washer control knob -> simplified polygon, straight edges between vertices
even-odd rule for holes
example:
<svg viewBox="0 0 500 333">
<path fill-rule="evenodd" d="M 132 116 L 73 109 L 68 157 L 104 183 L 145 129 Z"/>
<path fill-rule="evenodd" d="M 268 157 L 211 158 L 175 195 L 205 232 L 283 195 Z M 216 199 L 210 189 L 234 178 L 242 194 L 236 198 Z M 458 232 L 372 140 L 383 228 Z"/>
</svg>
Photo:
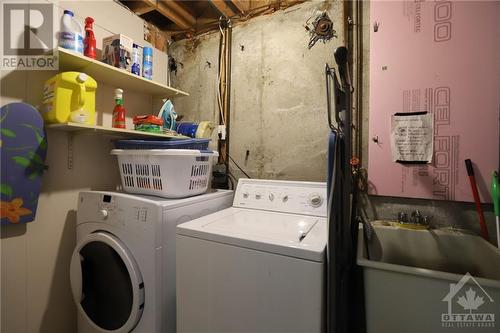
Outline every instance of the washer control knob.
<svg viewBox="0 0 500 333">
<path fill-rule="evenodd" d="M 288 201 L 289 198 L 288 195 L 284 195 L 282 198 L 282 202 L 284 203 Z"/>
<path fill-rule="evenodd" d="M 275 196 L 274 195 L 273 193 L 269 193 L 269 195 L 268 196 L 270 201 L 274 201 Z"/>
<path fill-rule="evenodd" d="M 243 192 L 243 198 L 248 198 L 249 197 L 249 193 L 247 192 Z"/>
<path fill-rule="evenodd" d="M 323 198 L 318 194 L 314 193 L 309 196 L 309 198 L 308 203 L 313 207 L 317 207 L 321 206 L 322 202 L 323 202 Z"/>
<path fill-rule="evenodd" d="M 101 209 L 99 212 L 102 218 L 106 219 L 108 216 L 108 210 L 104 209 Z"/>
<path fill-rule="evenodd" d="M 260 193 L 256 193 L 255 196 L 255 198 L 258 200 L 262 198 L 260 197 L 262 197 Z"/>
</svg>

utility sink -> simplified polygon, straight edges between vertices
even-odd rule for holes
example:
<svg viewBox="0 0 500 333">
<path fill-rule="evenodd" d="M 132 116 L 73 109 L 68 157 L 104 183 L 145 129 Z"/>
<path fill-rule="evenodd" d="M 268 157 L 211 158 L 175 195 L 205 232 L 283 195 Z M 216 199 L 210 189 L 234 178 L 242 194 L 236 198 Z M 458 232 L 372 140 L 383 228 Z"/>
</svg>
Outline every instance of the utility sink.
<svg viewBox="0 0 500 333">
<path fill-rule="evenodd" d="M 361 229 L 359 233 L 357 263 L 363 270 L 365 293 L 367 332 L 399 333 L 406 332 L 466 332 L 500 332 L 500 250 L 478 236 L 461 231 L 446 229 L 432 230 L 402 226 L 397 223 L 377 221 L 372 223 L 373 229 L 371 235 L 366 240 Z"/>
</svg>

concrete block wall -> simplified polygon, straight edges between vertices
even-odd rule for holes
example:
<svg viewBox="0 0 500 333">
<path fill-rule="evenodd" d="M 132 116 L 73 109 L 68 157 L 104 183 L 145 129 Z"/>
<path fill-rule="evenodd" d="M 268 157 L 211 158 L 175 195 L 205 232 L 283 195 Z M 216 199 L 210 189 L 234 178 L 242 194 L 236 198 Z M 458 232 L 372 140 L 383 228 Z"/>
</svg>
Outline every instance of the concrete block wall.
<svg viewBox="0 0 500 333">
<path fill-rule="evenodd" d="M 311 1 L 272 14 L 256 18 L 233 27 L 230 154 L 239 165 L 253 177 L 261 178 L 324 181 L 326 176 L 326 154 L 329 129 L 327 123 L 324 63 L 333 63 L 333 49 L 344 44 L 343 5 L 342 1 Z M 209 120 L 218 121 L 217 95 L 218 51 L 220 34 L 215 32 L 190 40 L 184 40 L 172 44 L 170 53 L 179 63 L 177 74 L 170 77 L 175 86 L 190 93 L 190 97 L 174 100 L 176 111 L 187 120 Z M 339 37 L 325 43 L 319 42 L 308 50 L 309 35 L 304 26 L 311 17 L 315 18 L 322 10 L 327 10 Z M 232 163 L 231 170 L 237 176 L 242 175 Z"/>
</svg>

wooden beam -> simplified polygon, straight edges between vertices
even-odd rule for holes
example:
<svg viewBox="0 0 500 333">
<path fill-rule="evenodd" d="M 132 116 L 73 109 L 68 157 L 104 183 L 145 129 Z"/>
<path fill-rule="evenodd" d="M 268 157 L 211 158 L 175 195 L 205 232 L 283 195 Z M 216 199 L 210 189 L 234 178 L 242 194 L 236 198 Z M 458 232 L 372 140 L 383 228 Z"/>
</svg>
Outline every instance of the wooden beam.
<svg viewBox="0 0 500 333">
<path fill-rule="evenodd" d="M 134 0 L 132 1 L 126 1 L 122 2 L 127 6 L 135 13 L 138 15 L 142 15 L 155 10 L 156 5 L 156 1 L 150 0 Z"/>
<path fill-rule="evenodd" d="M 143 6 L 133 9 L 133 11 L 139 16 L 153 11 L 157 9 L 154 7 L 141 7 Z"/>
<path fill-rule="evenodd" d="M 230 18 L 235 15 L 235 14 L 231 8 L 226 4 L 224 0 L 210 0 L 211 2 L 219 12 L 227 18 Z"/>
<path fill-rule="evenodd" d="M 179 15 L 184 19 L 192 26 L 196 24 L 196 17 L 187 9 L 181 4 L 184 1 L 163 0 L 159 2 L 161 2 L 167 5 L 168 6 Z"/>
<path fill-rule="evenodd" d="M 158 1 L 156 9 L 161 14 L 166 17 L 173 22 L 182 29 L 192 29 L 196 22 L 196 18 L 188 11 L 178 3 L 174 1 L 170 0 L 165 0 L 161 1 Z"/>
<path fill-rule="evenodd" d="M 230 0 L 235 7 L 239 10 L 241 14 L 244 14 L 249 11 L 250 7 L 250 0 Z"/>
</svg>

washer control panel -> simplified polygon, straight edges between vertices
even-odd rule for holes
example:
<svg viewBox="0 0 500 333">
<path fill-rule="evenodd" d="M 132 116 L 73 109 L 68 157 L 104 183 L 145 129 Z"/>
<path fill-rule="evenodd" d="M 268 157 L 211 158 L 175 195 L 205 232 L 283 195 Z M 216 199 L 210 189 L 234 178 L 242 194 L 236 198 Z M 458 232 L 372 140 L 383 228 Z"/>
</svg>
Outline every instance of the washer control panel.
<svg viewBox="0 0 500 333">
<path fill-rule="evenodd" d="M 233 203 L 234 207 L 258 209 L 289 213 L 304 214 L 326 217 L 326 183 L 314 182 L 286 181 L 270 180 L 248 179 L 240 179 L 236 191 Z"/>
</svg>

